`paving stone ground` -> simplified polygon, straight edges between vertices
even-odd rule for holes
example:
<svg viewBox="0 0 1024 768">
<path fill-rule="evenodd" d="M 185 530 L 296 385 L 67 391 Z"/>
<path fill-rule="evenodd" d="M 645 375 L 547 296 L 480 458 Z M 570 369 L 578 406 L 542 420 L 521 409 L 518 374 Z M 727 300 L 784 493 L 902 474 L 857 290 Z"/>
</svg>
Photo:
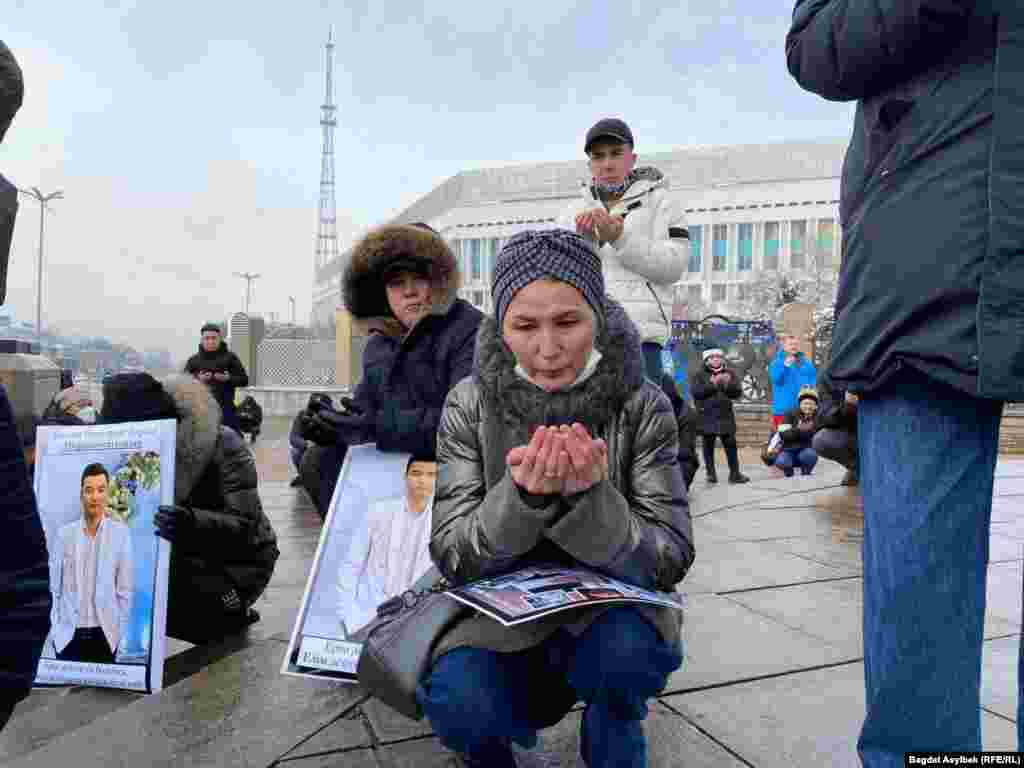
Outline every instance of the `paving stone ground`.
<svg viewBox="0 0 1024 768">
<path fill-rule="evenodd" d="M 859 493 L 840 486 L 841 468 L 823 461 L 811 477 L 784 478 L 748 457 L 744 468 L 754 481 L 745 486 L 707 485 L 700 471 L 690 494 L 699 558 L 681 588 L 690 595 L 686 620 L 687 660 L 652 707 L 645 725 L 651 767 L 858 766 L 855 744 L 864 704 L 860 622 L 862 513 Z M 104 766 L 244 766 L 292 768 L 411 768 L 458 765 L 424 723 L 404 719 L 366 696 L 358 687 L 287 677 L 278 673 L 318 541 L 320 522 L 304 493 L 291 487 L 285 430 L 279 425 L 253 446 L 260 469 L 262 499 L 278 533 L 282 554 L 272 582 L 257 606 L 264 618 L 246 633 L 203 648 L 171 641 L 164 692 L 152 696 L 78 687 L 38 690 L 17 708 L 12 721 L 0 735 L 0 765 L 50 768 Z M 1024 524 L 1024 460 L 1004 460 L 999 465 L 993 516 L 982 699 L 985 749 L 1016 749 L 1017 649 L 1020 641 Z M 579 710 L 542 734 L 540 749 L 518 755 L 522 766 L 579 766 Z"/>
</svg>

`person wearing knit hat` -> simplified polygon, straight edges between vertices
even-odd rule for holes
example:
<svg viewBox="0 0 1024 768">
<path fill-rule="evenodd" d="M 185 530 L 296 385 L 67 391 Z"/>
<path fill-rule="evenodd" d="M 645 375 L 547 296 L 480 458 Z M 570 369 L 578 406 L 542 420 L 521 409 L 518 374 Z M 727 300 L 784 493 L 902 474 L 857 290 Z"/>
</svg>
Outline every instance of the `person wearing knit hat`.
<svg viewBox="0 0 1024 768">
<path fill-rule="evenodd" d="M 777 430 L 782 440 L 782 448 L 775 460 L 775 466 L 781 469 L 787 477 L 793 476 L 795 468 L 800 468 L 802 475 L 810 475 L 818 460 L 817 454 L 813 447 L 813 438 L 817 424 L 816 418 L 819 405 L 819 396 L 815 387 L 805 386 L 800 389 L 797 399 L 798 406 L 785 415 Z"/>
<path fill-rule="evenodd" d="M 580 184 L 580 196 L 570 204 L 559 218 L 557 225 L 581 234 L 598 249 L 608 293 L 622 304 L 647 341 L 663 342 L 670 333 L 668 316 L 673 302 L 673 284 L 681 278 L 689 253 L 689 235 L 682 206 L 668 191 L 668 179 L 655 167 L 638 167 L 633 133 L 625 121 L 617 118 L 604 118 L 597 121 L 586 134 L 583 149 L 588 161 L 589 178 Z M 634 290 L 637 283 L 643 287 L 642 291 Z"/>
<path fill-rule="evenodd" d="M 733 401 L 742 397 L 740 379 L 734 370 L 725 366 L 723 349 L 710 347 L 702 352 L 703 367 L 691 374 L 690 387 L 698 415 L 698 429 L 702 435 L 702 447 L 707 483 L 717 483 L 714 446 L 716 438 L 721 440 L 730 471 L 729 483 L 749 483 L 749 478 L 740 471 L 737 445 L 735 436 L 737 431 L 733 405 Z"/>
<path fill-rule="evenodd" d="M 160 506 L 154 518 L 157 535 L 173 543 L 168 584 L 167 635 L 197 644 L 215 640 L 245 627 L 260 618 L 252 606 L 268 584 L 279 553 L 273 528 L 261 505 L 255 461 L 243 437 L 222 424 L 222 412 L 210 389 L 193 376 L 177 374 L 160 381 L 146 373 L 123 373 L 114 376 L 104 384 L 100 421 L 104 424 L 172 419 L 177 422 L 173 505 Z"/>
<path fill-rule="evenodd" d="M 210 388 L 211 392 L 221 408 L 224 425 L 240 433 L 241 428 L 235 404 L 236 389 L 248 387 L 249 383 L 248 374 L 239 357 L 229 349 L 222 336 L 222 329 L 217 323 L 207 322 L 201 328 L 201 338 L 198 352 L 187 361 L 185 372 L 193 376 Z"/>
<path fill-rule="evenodd" d="M 305 453 L 300 471 L 301 483 L 313 499 L 321 516 L 325 516 L 348 445 L 373 442 L 380 451 L 408 453 L 430 461 L 435 458 L 437 429 L 447 392 L 471 371 L 475 338 L 483 314 L 457 294 L 462 281 L 456 257 L 442 237 L 427 224 L 419 222 L 407 225 L 389 225 L 372 230 L 356 244 L 342 278 L 342 300 L 355 321 L 365 327 L 370 335 L 362 357 L 362 377 L 352 398 L 342 398 L 339 407 L 314 396 L 300 417 L 300 436 L 317 445 Z"/>
<path fill-rule="evenodd" d="M 510 238 L 497 256 L 492 283 L 493 314 L 481 323 L 473 372 L 450 392 L 438 430 L 438 473 L 430 550 L 436 566 L 453 585 L 486 575 L 553 561 L 590 568 L 634 584 L 670 591 L 681 581 L 695 557 L 686 491 L 677 456 L 678 430 L 671 405 L 659 387 L 645 378 L 640 336 L 621 306 L 606 297 L 600 261 L 591 245 L 574 231 L 527 231 Z M 646 743 L 641 724 L 649 698 L 659 692 L 681 662 L 680 613 L 661 607 L 586 608 L 509 628 L 469 611 L 441 637 L 419 691 L 419 703 L 442 743 L 457 752 L 467 765 L 509 768 L 515 764 L 509 741 L 532 747 L 539 726 L 556 724 L 580 699 L 586 703 L 580 745 L 589 765 L 646 766 Z"/>
</svg>

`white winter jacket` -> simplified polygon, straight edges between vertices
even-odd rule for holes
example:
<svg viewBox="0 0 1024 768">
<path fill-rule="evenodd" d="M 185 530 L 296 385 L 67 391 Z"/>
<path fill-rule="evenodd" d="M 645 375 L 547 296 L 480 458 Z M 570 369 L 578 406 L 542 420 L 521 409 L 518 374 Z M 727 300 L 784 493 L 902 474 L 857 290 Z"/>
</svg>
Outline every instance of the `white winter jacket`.
<svg viewBox="0 0 1024 768">
<path fill-rule="evenodd" d="M 645 339 L 664 340 L 670 331 L 666 321 L 671 319 L 673 284 L 679 280 L 685 268 L 690 245 L 682 207 L 669 197 L 666 190 L 667 181 L 660 171 L 647 167 L 635 169 L 630 176 L 631 182 L 621 199 L 608 210 L 610 214 L 624 216 L 624 232 L 617 241 L 599 246 L 599 254 L 602 260 L 606 292 L 623 306 Z M 569 207 L 558 221 L 558 226 L 575 231 L 576 214 L 602 206 L 589 182 L 581 185 L 581 197 Z M 652 292 L 652 288 L 660 301 L 661 309 Z"/>
</svg>

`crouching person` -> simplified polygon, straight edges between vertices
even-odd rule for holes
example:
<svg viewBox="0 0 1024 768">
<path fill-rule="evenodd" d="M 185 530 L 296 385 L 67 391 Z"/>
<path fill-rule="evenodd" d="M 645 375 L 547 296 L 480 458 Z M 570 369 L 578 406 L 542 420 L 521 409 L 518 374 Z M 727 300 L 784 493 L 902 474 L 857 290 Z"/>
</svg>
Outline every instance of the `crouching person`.
<svg viewBox="0 0 1024 768">
<path fill-rule="evenodd" d="M 860 399 L 845 387 L 832 381 L 830 376 L 826 374 L 819 377 L 818 389 L 821 399 L 820 407 L 817 414 L 817 429 L 811 445 L 819 456 L 839 463 L 847 470 L 841 482 L 845 486 L 857 486 L 859 481 L 859 468 L 857 430 L 857 410 Z"/>
<path fill-rule="evenodd" d="M 438 471 L 430 554 L 448 581 L 458 584 L 540 562 L 587 566 L 643 587 L 673 591 L 695 558 L 686 492 L 678 458 L 678 430 L 671 404 L 655 384 L 645 380 L 638 333 L 620 306 L 605 298 L 600 261 L 590 245 L 574 232 L 524 232 L 510 239 L 498 256 L 492 289 L 495 314 L 481 325 L 473 374 L 456 386 L 446 402 L 438 437 Z M 642 728 L 649 699 L 659 693 L 682 662 L 681 613 L 668 609 L 629 606 L 576 609 L 508 628 L 478 613 L 462 620 L 439 640 L 432 665 L 417 691 L 421 706 L 443 744 L 458 752 L 470 766 L 513 767 L 510 742 L 533 747 L 539 729 L 556 724 L 579 699 L 586 703 L 581 736 L 582 754 L 587 766 L 646 766 L 646 743 Z"/>
<path fill-rule="evenodd" d="M 781 468 L 786 477 L 794 476 L 794 468 L 799 467 L 802 475 L 810 475 L 819 458 L 812 445 L 817 423 L 816 417 L 819 403 L 818 394 L 814 388 L 804 387 L 799 391 L 797 408 L 786 414 L 778 427 L 778 431 L 782 441 L 782 449 L 775 460 L 775 466 Z"/>
<path fill-rule="evenodd" d="M 221 410 L 205 384 L 187 375 L 171 375 L 163 384 L 144 372 L 116 375 L 105 384 L 100 423 L 114 423 L 166 419 L 177 419 L 174 506 L 161 506 L 155 516 L 156 534 L 173 543 L 169 576 L 167 635 L 200 645 L 239 630 L 260 618 L 251 607 L 269 583 L 279 553 L 273 529 L 261 506 L 255 461 L 242 436 L 221 424 Z"/>
</svg>

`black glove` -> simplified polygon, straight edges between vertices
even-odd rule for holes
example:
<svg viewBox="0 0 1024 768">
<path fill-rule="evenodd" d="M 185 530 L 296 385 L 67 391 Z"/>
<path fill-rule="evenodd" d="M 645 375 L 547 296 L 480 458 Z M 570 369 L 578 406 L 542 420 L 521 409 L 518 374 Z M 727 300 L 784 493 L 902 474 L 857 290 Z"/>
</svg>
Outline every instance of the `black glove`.
<svg viewBox="0 0 1024 768">
<path fill-rule="evenodd" d="M 193 511 L 185 507 L 160 505 L 154 516 L 154 523 L 156 527 L 156 535 L 170 542 L 174 542 L 194 528 L 195 522 L 195 515 Z"/>
<path fill-rule="evenodd" d="M 311 417 L 312 433 L 325 437 L 330 435 L 334 438 L 329 444 L 343 443 L 348 446 L 371 442 L 375 440 L 373 425 L 364 413 L 343 413 L 332 410 L 322 410 Z"/>
<path fill-rule="evenodd" d="M 365 409 L 349 397 L 340 397 L 341 412 L 343 413 L 361 416 L 365 414 Z"/>
<path fill-rule="evenodd" d="M 303 439 L 314 443 L 319 446 L 330 446 L 335 444 L 337 440 L 337 436 L 336 431 L 326 427 L 321 423 L 314 422 L 314 418 L 318 413 L 307 409 L 299 413 L 299 433 Z"/>
<path fill-rule="evenodd" d="M 315 393 L 310 396 L 306 410 L 311 414 L 318 412 L 323 409 L 334 410 L 333 402 L 330 397 L 319 393 Z"/>
</svg>

